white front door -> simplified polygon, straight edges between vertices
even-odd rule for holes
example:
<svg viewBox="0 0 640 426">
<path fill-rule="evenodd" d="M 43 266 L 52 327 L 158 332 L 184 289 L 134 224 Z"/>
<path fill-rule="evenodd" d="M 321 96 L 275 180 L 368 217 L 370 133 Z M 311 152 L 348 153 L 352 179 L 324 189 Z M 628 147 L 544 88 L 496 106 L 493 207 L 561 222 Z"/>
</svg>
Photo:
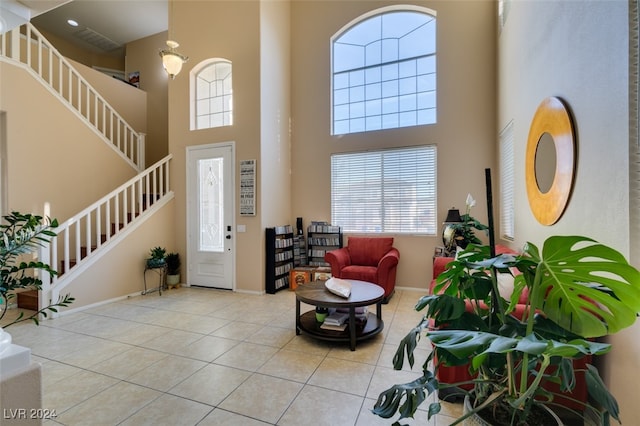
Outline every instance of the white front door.
<svg viewBox="0 0 640 426">
<path fill-rule="evenodd" d="M 234 247 L 234 202 L 234 142 L 187 147 L 187 225 L 188 237 L 187 259 L 188 263 L 187 280 L 188 285 L 228 289 L 234 289 Z"/>
</svg>

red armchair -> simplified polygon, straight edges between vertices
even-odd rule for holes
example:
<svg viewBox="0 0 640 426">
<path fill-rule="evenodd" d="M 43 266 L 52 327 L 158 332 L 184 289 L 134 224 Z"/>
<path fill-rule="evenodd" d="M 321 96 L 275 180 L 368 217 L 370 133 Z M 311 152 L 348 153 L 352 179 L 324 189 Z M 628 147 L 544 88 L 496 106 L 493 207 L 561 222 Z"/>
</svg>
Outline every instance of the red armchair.
<svg viewBox="0 0 640 426">
<path fill-rule="evenodd" d="M 388 302 L 395 290 L 396 271 L 399 258 L 399 251 L 393 247 L 393 237 L 348 237 L 348 246 L 325 253 L 324 260 L 330 264 L 332 277 L 364 281 L 377 284 L 384 289 L 384 303 Z"/>
</svg>

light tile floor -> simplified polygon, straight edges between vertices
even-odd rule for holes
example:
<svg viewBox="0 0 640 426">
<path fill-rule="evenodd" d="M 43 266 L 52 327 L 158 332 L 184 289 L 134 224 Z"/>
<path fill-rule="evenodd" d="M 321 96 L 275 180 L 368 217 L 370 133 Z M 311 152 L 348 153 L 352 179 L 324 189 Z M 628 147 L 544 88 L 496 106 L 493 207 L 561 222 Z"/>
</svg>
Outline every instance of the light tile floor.
<svg viewBox="0 0 640 426">
<path fill-rule="evenodd" d="M 424 339 L 416 352 L 416 371 L 407 366 L 399 372 L 392 368 L 392 359 L 399 342 L 421 317 L 413 308 L 421 293 L 399 290 L 383 309 L 384 331 L 372 339 L 359 343 L 355 351 L 350 351 L 347 344 L 325 342 L 295 333 L 295 293 L 286 290 L 273 295 L 251 295 L 199 288 L 180 288 L 164 292 L 134 297 L 41 322 L 40 327 L 28 322 L 8 327 L 14 343 L 31 348 L 33 359 L 43 365 L 43 408 L 57 411 L 57 418 L 45 425 L 266 425 L 390 425 L 397 417 L 385 420 L 372 414 L 371 410 L 379 393 L 392 385 L 414 380 L 430 348 Z M 447 426 L 461 411 L 460 405 L 443 403 L 443 412 L 428 422 L 425 402 L 414 419 L 405 420 L 407 424 Z M 6 317 L 17 314 L 12 309 Z M 304 312 L 312 306 L 303 305 Z"/>
</svg>

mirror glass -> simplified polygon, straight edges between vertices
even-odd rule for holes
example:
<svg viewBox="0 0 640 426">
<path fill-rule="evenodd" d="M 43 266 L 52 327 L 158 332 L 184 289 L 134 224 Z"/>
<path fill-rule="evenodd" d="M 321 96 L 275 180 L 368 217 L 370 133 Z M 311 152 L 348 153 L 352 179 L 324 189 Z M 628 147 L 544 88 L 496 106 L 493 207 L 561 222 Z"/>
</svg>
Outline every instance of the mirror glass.
<svg viewBox="0 0 640 426">
<path fill-rule="evenodd" d="M 544 132 L 538 142 L 535 157 L 535 176 L 537 185 L 540 191 L 544 194 L 548 192 L 551 189 L 555 175 L 556 167 L 556 147 L 552 136 L 548 132 Z"/>
</svg>

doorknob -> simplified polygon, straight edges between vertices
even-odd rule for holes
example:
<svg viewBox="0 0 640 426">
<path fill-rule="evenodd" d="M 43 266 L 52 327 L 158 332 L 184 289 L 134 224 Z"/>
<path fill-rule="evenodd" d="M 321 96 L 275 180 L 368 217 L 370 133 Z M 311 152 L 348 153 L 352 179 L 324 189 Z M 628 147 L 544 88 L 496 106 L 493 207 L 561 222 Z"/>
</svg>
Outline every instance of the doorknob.
<svg viewBox="0 0 640 426">
<path fill-rule="evenodd" d="M 225 239 L 226 238 L 227 239 L 231 239 L 231 235 L 226 235 Z"/>
</svg>

